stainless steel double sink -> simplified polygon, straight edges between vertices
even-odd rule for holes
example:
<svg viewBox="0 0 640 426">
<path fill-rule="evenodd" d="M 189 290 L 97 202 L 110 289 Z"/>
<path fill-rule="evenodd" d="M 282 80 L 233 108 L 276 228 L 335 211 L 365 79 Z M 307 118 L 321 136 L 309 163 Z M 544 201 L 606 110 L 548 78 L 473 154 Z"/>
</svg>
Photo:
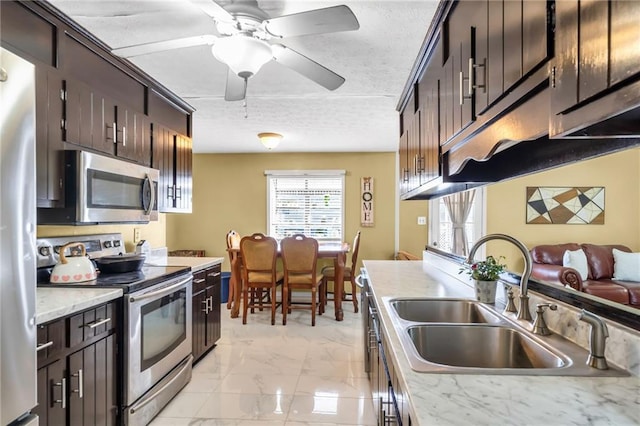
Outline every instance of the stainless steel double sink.
<svg viewBox="0 0 640 426">
<path fill-rule="evenodd" d="M 511 320 L 494 308 L 476 301 L 467 299 L 425 298 L 382 298 L 392 318 L 393 324 L 398 332 L 402 346 L 412 368 L 420 372 L 476 374 L 489 374 L 579 376 L 626 376 L 626 372 L 617 369 L 597 370 L 585 364 L 589 352 L 557 335 L 537 336 L 527 330 L 515 320 Z"/>
</svg>

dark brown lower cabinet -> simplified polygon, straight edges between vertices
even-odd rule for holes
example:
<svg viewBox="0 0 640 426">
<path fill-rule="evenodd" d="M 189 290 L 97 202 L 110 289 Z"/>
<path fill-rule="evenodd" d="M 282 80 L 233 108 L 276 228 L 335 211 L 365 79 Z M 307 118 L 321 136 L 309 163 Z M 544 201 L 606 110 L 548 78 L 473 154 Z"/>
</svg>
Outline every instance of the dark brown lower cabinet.
<svg viewBox="0 0 640 426">
<path fill-rule="evenodd" d="M 114 336 L 111 335 L 69 356 L 68 361 L 69 383 L 69 425 L 116 425 L 117 408 L 115 390 L 114 357 L 115 345 Z"/>
<path fill-rule="evenodd" d="M 212 267 L 194 274 L 194 283 L 192 301 L 192 350 L 195 362 L 196 362 L 210 350 L 214 347 L 215 343 L 219 340 L 221 332 L 221 280 L 220 265 L 216 265 Z"/>
<path fill-rule="evenodd" d="M 119 379 L 118 375 L 116 322 L 117 315 L 120 310 L 117 304 L 112 302 L 69 317 L 56 320 L 48 324 L 39 325 L 38 344 L 41 348 L 38 352 L 37 390 L 38 404 L 33 411 L 39 416 L 39 424 L 53 426 L 109 426 L 118 424 L 118 411 Z M 59 331 L 64 326 L 64 334 Z"/>
</svg>

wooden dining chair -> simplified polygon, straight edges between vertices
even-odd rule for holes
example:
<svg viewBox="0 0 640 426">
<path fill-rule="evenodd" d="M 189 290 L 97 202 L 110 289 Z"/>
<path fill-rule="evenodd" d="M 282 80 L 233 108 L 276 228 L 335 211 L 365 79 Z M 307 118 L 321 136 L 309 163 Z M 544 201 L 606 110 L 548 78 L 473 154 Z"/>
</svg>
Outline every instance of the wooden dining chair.
<svg viewBox="0 0 640 426">
<path fill-rule="evenodd" d="M 353 242 L 351 257 L 351 266 L 345 266 L 343 276 L 343 282 L 351 281 L 351 296 L 354 307 L 354 312 L 358 314 L 358 304 L 356 292 L 356 285 L 355 280 L 357 273 L 356 267 L 359 249 L 361 231 L 358 231 Z M 334 282 L 334 290 L 335 288 L 335 268 L 332 266 L 327 266 L 322 269 L 324 292 L 325 290 L 325 304 L 328 299 L 328 282 L 330 281 Z M 343 300 L 346 300 L 346 295 L 343 290 Z"/>
<path fill-rule="evenodd" d="M 283 325 L 286 325 L 287 315 L 292 309 L 311 309 L 312 321 L 312 326 L 315 326 L 315 322 L 316 308 L 320 316 L 324 311 L 324 289 L 322 286 L 322 274 L 317 273 L 318 242 L 313 238 L 306 237 L 301 234 L 296 234 L 292 236 L 284 238 L 281 242 L 281 252 L 283 261 L 284 271 L 283 302 L 282 306 L 283 318 Z M 291 294 L 293 289 L 303 289 L 311 291 L 311 304 L 291 304 Z M 317 303 L 318 297 L 318 293 L 320 301 Z"/>
<path fill-rule="evenodd" d="M 240 245 L 241 235 L 234 230 L 230 230 L 226 236 L 226 243 L 229 256 L 230 265 L 233 265 L 234 261 L 238 261 L 238 253 L 233 251 L 229 251 L 229 249 L 239 249 Z M 232 305 L 233 298 L 235 297 L 236 285 L 238 288 L 242 288 L 241 284 L 239 285 L 236 283 L 232 283 L 229 287 L 227 303 L 227 309 L 231 309 Z M 242 281 L 242 275 L 237 277 L 233 277 L 236 279 Z"/>
<path fill-rule="evenodd" d="M 276 302 L 276 292 L 277 286 L 282 284 L 283 273 L 276 270 L 277 248 L 277 241 L 273 238 L 257 232 L 252 235 L 243 237 L 240 242 L 240 252 L 242 260 L 242 267 L 243 283 L 242 287 L 243 297 L 243 324 L 246 324 L 248 309 L 253 313 L 255 308 L 262 310 L 265 306 L 265 302 L 269 303 L 271 310 L 271 324 L 274 325 L 276 309 L 281 304 Z M 262 290 L 267 290 L 269 296 L 266 301 L 262 296 Z"/>
</svg>

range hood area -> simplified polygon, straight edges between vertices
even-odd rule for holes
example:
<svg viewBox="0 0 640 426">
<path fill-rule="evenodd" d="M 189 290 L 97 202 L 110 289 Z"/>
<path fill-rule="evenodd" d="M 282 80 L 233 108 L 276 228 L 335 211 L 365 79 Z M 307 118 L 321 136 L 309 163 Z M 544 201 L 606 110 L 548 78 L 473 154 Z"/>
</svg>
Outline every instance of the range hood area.
<svg viewBox="0 0 640 426">
<path fill-rule="evenodd" d="M 431 26 L 398 105 L 402 135 L 400 143 L 401 200 L 424 200 L 539 172 L 640 146 L 640 34 L 640 5 L 636 2 L 598 2 L 594 5 L 574 0 L 547 3 L 547 11 L 532 3 L 522 7 L 516 18 L 511 17 L 510 5 L 479 1 L 462 0 L 455 2 L 441 2 L 439 12 Z M 471 39 L 459 37 L 471 27 Z M 403 142 L 408 155 L 403 165 Z M 520 39 L 519 43 L 511 43 L 513 36 Z M 503 19 L 491 19 L 494 13 Z M 463 17 L 475 16 L 471 22 Z M 433 165 L 425 171 L 424 164 Z"/>
</svg>

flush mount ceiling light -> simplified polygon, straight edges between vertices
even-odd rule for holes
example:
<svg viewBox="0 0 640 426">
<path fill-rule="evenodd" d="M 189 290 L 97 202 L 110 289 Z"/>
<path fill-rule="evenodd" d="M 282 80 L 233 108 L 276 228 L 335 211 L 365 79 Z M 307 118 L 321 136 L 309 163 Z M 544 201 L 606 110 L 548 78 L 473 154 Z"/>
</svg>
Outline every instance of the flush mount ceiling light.
<svg viewBox="0 0 640 426">
<path fill-rule="evenodd" d="M 245 80 L 257 73 L 263 65 L 273 59 L 273 55 L 271 45 L 264 41 L 253 37 L 241 34 L 237 34 L 229 37 L 219 39 L 212 47 L 212 52 L 216 59 L 228 65 L 234 73 Z"/>
<path fill-rule="evenodd" d="M 270 150 L 274 148 L 279 144 L 283 137 L 281 134 L 269 132 L 265 132 L 260 134 L 259 132 L 258 137 L 263 145 Z"/>
</svg>

